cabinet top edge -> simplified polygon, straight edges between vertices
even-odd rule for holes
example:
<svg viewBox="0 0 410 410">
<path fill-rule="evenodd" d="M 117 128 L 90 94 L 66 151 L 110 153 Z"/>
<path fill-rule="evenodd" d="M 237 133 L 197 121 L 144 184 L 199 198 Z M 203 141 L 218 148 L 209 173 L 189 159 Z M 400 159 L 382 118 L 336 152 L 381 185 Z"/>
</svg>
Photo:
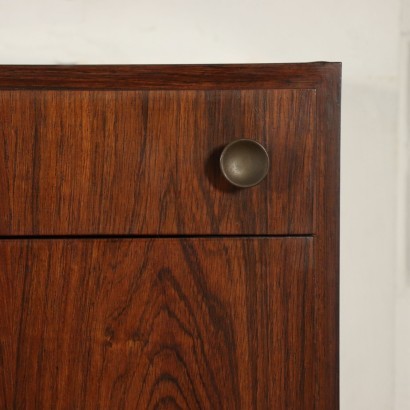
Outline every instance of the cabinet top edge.
<svg viewBox="0 0 410 410">
<path fill-rule="evenodd" d="M 0 65 L 0 89 L 148 89 L 219 89 L 282 88 L 302 88 L 315 87 L 331 79 L 336 80 L 340 79 L 341 73 L 341 63 L 329 62 L 313 62 L 311 63 L 276 63 L 248 64 L 164 65 L 160 64 L 156 65 Z"/>
</svg>

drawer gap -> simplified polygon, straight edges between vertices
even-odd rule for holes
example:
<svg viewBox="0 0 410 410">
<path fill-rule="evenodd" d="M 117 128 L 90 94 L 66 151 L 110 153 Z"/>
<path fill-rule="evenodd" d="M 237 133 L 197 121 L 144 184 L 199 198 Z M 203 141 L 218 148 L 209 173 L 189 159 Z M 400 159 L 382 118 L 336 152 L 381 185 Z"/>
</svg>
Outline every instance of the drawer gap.
<svg viewBox="0 0 410 410">
<path fill-rule="evenodd" d="M 304 234 L 243 234 L 206 234 L 194 235 L 190 234 L 184 235 L 185 234 L 173 235 L 140 235 L 130 234 L 132 235 L 117 234 L 103 235 L 105 234 L 97 235 L 0 235 L 0 240 L 34 240 L 43 239 L 47 240 L 54 239 L 155 239 L 168 238 L 172 239 L 185 238 L 243 238 L 296 238 L 312 238 L 316 235 L 309 233 Z"/>
</svg>

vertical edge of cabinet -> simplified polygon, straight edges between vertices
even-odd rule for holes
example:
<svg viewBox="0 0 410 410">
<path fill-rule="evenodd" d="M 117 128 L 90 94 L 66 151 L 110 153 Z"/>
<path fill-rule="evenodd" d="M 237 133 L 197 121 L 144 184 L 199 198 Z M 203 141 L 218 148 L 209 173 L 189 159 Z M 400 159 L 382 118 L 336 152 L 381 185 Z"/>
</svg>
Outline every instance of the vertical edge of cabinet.
<svg viewBox="0 0 410 410">
<path fill-rule="evenodd" d="M 315 409 L 339 409 L 339 258 L 340 174 L 340 118 L 341 96 L 341 64 L 336 63 L 327 65 L 321 82 L 317 85 L 317 145 L 315 209 L 315 230 L 314 253 L 316 282 L 315 301 L 316 357 L 316 392 Z"/>
</svg>

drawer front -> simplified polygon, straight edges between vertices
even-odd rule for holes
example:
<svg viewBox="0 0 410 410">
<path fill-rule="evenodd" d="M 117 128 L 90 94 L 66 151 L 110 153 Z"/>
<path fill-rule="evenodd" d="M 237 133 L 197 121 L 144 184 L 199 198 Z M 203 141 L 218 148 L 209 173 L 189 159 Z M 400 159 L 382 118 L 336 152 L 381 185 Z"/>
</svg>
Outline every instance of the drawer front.
<svg viewBox="0 0 410 410">
<path fill-rule="evenodd" d="M 0 371 L 0 408 L 77 409 L 228 409 L 315 409 L 314 309 L 313 238 L 278 238 L 205 238 L 199 239 L 110 239 L 14 240 L 0 241 L 0 309 L 0 348 L 3 356 Z"/>
<path fill-rule="evenodd" d="M 0 235 L 140 234 L 144 235 L 209 234 L 313 234 L 315 118 L 316 89 L 243 89 L 234 90 L 0 90 Z M 241 189 L 230 184 L 220 171 L 219 158 L 223 147 L 230 141 L 242 138 L 254 139 L 265 147 L 270 158 L 270 166 L 267 177 L 256 187 Z"/>
</svg>

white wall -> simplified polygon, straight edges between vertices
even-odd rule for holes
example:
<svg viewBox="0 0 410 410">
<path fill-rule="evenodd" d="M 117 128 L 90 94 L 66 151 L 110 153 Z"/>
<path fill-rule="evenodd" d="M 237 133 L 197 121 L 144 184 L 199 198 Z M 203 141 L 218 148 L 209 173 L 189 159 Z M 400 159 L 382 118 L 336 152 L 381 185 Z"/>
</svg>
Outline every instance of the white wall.
<svg viewBox="0 0 410 410">
<path fill-rule="evenodd" d="M 0 63 L 185 63 L 290 62 L 324 60 L 343 62 L 342 127 L 341 271 L 341 409 L 351 410 L 404 408 L 398 401 L 394 408 L 394 356 L 395 268 L 397 189 L 397 128 L 400 0 L 273 0 L 269 1 L 253 0 L 199 0 L 132 0 L 0 0 Z"/>
<path fill-rule="evenodd" d="M 404 409 L 410 409 L 410 0 L 403 0 L 401 27 L 400 71 L 399 82 L 399 122 L 398 171 L 398 191 L 399 197 L 398 208 L 397 251 L 398 259 L 396 289 L 396 304 L 395 377 L 396 403 Z"/>
</svg>

